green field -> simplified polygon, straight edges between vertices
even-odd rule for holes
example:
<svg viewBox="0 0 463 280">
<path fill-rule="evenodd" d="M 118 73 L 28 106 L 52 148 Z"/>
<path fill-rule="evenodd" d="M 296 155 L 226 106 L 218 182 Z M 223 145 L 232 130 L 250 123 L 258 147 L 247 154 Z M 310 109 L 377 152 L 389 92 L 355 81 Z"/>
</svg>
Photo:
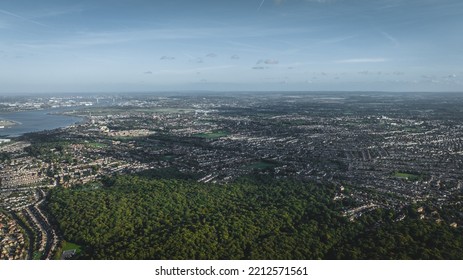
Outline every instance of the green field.
<svg viewBox="0 0 463 280">
<path fill-rule="evenodd" d="M 70 250 L 74 250 L 75 248 L 77 254 L 78 253 L 81 251 L 81 246 L 78 245 L 67 241 L 64 241 L 63 244 L 62 250 L 65 251 Z"/>
<path fill-rule="evenodd" d="M 415 174 L 400 172 L 396 172 L 392 175 L 397 178 L 410 180 L 414 181 L 419 180 L 423 177 L 420 175 Z"/>
<path fill-rule="evenodd" d="M 63 241 L 62 246 L 57 252 L 55 256 L 55 259 L 60 260 L 64 251 L 73 250 L 75 249 L 76 251 L 76 255 L 80 254 L 82 250 L 81 246 L 67 241 Z"/>
<path fill-rule="evenodd" d="M 107 144 L 103 143 L 95 142 L 91 142 L 93 143 L 87 143 L 87 146 L 91 148 L 106 148 L 107 146 Z"/>
<path fill-rule="evenodd" d="M 201 133 L 195 134 L 192 136 L 196 137 L 208 139 L 215 139 L 228 136 L 230 134 L 224 131 L 215 131 L 217 132 L 213 132 Z"/>
<path fill-rule="evenodd" d="M 162 160 L 169 161 L 173 161 L 171 160 L 175 159 L 175 155 L 163 155 L 162 158 Z"/>
</svg>

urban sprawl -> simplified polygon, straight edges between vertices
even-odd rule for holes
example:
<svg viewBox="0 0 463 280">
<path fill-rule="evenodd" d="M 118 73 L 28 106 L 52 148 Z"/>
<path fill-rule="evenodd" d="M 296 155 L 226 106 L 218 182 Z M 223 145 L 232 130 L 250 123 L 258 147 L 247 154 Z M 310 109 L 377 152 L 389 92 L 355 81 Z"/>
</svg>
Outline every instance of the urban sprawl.
<svg viewBox="0 0 463 280">
<path fill-rule="evenodd" d="M 90 183 L 111 175 L 146 171 L 175 172 L 204 183 L 225 184 L 251 174 L 268 175 L 277 178 L 292 178 L 333 185 L 339 190 L 332 200 L 353 199 L 358 203 L 340 213 L 354 222 L 360 216 L 374 209 L 381 208 L 395 210 L 397 220 L 405 218 L 404 207 L 414 204 L 418 205 L 419 218 L 448 223 L 452 227 L 459 227 L 463 218 L 463 213 L 453 209 L 461 209 L 463 174 L 463 96 L 450 93 L 277 93 L 246 93 L 242 93 L 98 95 L 57 97 L 3 98 L 0 103 L 1 112 L 13 112 L 64 107 L 63 115 L 82 117 L 82 121 L 69 127 L 29 134 L 14 138 L 2 137 L 0 148 L 0 259 L 51 259 L 56 252 L 60 237 L 43 208 L 49 190 L 58 186 L 71 187 L 77 184 Z M 21 125 L 7 120 L 1 120 L 9 125 Z"/>
</svg>

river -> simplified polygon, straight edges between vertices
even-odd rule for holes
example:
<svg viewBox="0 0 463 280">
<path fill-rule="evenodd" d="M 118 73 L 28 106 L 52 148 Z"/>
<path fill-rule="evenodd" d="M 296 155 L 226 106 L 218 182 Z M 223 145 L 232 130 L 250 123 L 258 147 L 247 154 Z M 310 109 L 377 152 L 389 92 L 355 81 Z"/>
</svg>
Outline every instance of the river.
<svg viewBox="0 0 463 280">
<path fill-rule="evenodd" d="M 66 127 L 82 121 L 82 118 L 56 114 L 58 113 L 71 110 L 77 108 L 56 108 L 52 109 L 28 111 L 5 113 L 0 113 L 0 120 L 7 120 L 15 122 L 16 125 L 9 127 L 0 128 L 0 138 L 8 138 L 17 137 L 27 133 Z"/>
</svg>

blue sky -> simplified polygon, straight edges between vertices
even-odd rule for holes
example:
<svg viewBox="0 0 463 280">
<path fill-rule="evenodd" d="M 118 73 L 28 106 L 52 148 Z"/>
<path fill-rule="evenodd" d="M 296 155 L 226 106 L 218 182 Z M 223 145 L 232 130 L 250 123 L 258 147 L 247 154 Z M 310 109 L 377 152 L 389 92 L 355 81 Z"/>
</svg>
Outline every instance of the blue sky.
<svg viewBox="0 0 463 280">
<path fill-rule="evenodd" d="M 304 90 L 452 91 L 463 91 L 463 1 L 459 0 L 181 0 L 86 0 L 82 1 L 50 0 L 1 0 L 0 8 L 0 93 L 37 92 L 101 92 L 195 90 Z"/>
</svg>

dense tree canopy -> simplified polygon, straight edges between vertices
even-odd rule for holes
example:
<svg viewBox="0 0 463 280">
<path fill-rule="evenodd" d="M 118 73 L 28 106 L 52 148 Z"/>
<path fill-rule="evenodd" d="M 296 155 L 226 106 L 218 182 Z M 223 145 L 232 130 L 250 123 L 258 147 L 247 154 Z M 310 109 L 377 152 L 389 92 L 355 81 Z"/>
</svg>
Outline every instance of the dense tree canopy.
<svg viewBox="0 0 463 280">
<path fill-rule="evenodd" d="M 246 182 L 224 185 L 202 184 L 187 180 L 149 179 L 136 176 L 120 176 L 96 187 L 89 185 L 71 189 L 57 188 L 51 192 L 48 207 L 66 240 L 83 245 L 82 258 L 109 259 L 338 259 L 418 259 L 463 258 L 463 240 L 461 232 L 448 226 L 414 219 L 406 219 L 400 222 L 393 222 L 390 213 L 379 210 L 364 216 L 358 222 L 350 222 L 340 215 L 341 202 L 332 200 L 334 192 L 332 187 L 289 181 L 279 181 L 269 184 L 258 184 Z"/>
</svg>

